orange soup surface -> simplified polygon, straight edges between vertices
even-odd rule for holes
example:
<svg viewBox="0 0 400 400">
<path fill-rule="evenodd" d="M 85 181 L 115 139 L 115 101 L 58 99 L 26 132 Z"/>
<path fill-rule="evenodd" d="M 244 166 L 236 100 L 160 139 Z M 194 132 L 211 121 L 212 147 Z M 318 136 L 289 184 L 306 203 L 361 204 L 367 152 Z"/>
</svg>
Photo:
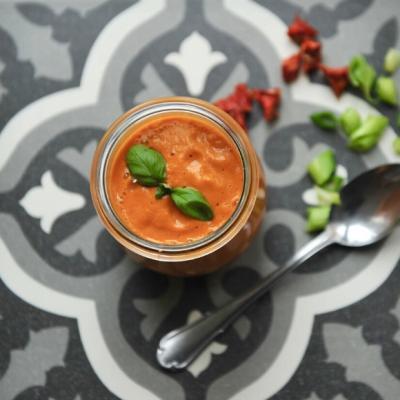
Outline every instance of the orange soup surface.
<svg viewBox="0 0 400 400">
<path fill-rule="evenodd" d="M 108 165 L 106 179 L 107 193 L 113 210 L 127 229 L 146 240 L 164 244 L 182 244 L 201 239 L 220 228 L 234 212 L 242 195 L 244 179 L 242 160 L 235 144 L 222 129 L 212 123 L 198 117 L 190 115 L 170 113 L 166 115 L 151 119 L 131 128 L 112 154 Z M 200 221 L 187 216 L 178 210 L 168 195 L 159 200 L 155 198 L 155 188 L 142 186 L 134 181 L 126 165 L 125 157 L 130 147 L 139 143 L 149 146 L 162 154 L 167 161 L 167 184 L 172 187 L 185 186 L 196 188 L 206 197 L 214 212 L 214 218 L 210 221 Z"/>
</svg>

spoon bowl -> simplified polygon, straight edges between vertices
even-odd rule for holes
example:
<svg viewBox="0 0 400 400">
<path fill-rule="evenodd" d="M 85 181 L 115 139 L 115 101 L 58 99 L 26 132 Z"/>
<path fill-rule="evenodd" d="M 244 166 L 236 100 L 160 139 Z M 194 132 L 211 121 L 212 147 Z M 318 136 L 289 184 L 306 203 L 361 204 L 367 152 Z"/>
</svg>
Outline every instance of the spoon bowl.
<svg viewBox="0 0 400 400">
<path fill-rule="evenodd" d="M 326 230 L 330 230 L 335 242 L 341 245 L 349 247 L 359 247 L 372 244 L 384 238 L 394 227 L 400 215 L 400 164 L 387 164 L 365 172 L 358 176 L 343 188 L 341 192 L 341 205 L 332 209 L 331 221 Z"/>
</svg>

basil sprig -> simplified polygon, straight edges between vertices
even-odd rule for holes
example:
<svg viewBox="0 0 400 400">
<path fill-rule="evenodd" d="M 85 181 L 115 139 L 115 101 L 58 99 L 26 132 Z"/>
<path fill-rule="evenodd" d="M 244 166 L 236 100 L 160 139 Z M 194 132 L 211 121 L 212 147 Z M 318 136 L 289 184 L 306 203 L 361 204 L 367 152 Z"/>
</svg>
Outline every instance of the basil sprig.
<svg viewBox="0 0 400 400">
<path fill-rule="evenodd" d="M 138 183 L 144 186 L 157 186 L 166 180 L 166 162 L 162 154 L 151 148 L 141 144 L 138 144 L 131 147 L 128 152 L 126 158 L 126 162 L 129 170 Z"/>
<path fill-rule="evenodd" d="M 317 112 L 310 115 L 310 118 L 313 123 L 319 127 L 325 130 L 332 130 L 336 129 L 338 125 L 338 121 L 336 115 L 333 113 L 329 111 L 320 111 L 322 112 Z"/>
<path fill-rule="evenodd" d="M 162 154 L 151 148 L 141 144 L 131 146 L 126 157 L 126 161 L 129 171 L 140 185 L 152 187 L 157 187 L 155 194 L 156 199 L 160 199 L 165 196 L 169 195 L 176 206 L 182 213 L 188 216 L 199 220 L 206 221 L 213 219 L 214 215 L 213 211 L 207 200 L 201 192 L 194 188 L 188 187 L 178 187 L 172 188 L 164 183 L 166 179 L 166 162 Z"/>
</svg>

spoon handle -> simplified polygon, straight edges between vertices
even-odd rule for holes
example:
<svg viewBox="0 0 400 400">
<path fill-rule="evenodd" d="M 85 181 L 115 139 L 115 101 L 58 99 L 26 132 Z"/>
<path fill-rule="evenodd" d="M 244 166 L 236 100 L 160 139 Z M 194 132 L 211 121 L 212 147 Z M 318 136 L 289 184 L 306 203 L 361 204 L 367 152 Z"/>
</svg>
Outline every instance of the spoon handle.
<svg viewBox="0 0 400 400">
<path fill-rule="evenodd" d="M 172 331 L 161 338 L 157 352 L 157 360 L 162 367 L 169 369 L 183 369 L 198 356 L 201 352 L 215 337 L 221 333 L 231 324 L 253 303 L 263 295 L 281 278 L 289 272 L 292 271 L 313 255 L 334 242 L 333 235 L 328 227 L 325 231 L 302 247 L 285 265 L 264 278 L 258 283 L 238 297 L 229 302 L 220 308 L 204 316 L 195 322 Z"/>
</svg>

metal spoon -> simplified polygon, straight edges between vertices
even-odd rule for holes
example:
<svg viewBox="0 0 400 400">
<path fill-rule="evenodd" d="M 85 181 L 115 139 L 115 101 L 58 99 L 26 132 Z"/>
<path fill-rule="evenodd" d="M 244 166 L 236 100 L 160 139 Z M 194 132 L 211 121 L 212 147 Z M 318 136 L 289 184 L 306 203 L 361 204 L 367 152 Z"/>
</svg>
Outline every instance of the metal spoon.
<svg viewBox="0 0 400 400">
<path fill-rule="evenodd" d="M 313 239 L 296 253 L 284 266 L 278 269 L 241 295 L 213 312 L 190 324 L 170 332 L 161 339 L 157 352 L 157 360 L 162 367 L 175 370 L 184 368 L 197 357 L 208 344 L 231 324 L 252 304 L 269 290 L 277 281 L 300 265 L 306 260 L 324 248 L 334 243 L 349 247 L 359 247 L 369 245 L 386 237 L 393 229 L 400 216 L 400 164 L 388 164 L 373 169 L 360 175 L 347 184 L 341 191 L 342 205 L 333 209 L 330 223 L 322 233 Z"/>
</svg>

